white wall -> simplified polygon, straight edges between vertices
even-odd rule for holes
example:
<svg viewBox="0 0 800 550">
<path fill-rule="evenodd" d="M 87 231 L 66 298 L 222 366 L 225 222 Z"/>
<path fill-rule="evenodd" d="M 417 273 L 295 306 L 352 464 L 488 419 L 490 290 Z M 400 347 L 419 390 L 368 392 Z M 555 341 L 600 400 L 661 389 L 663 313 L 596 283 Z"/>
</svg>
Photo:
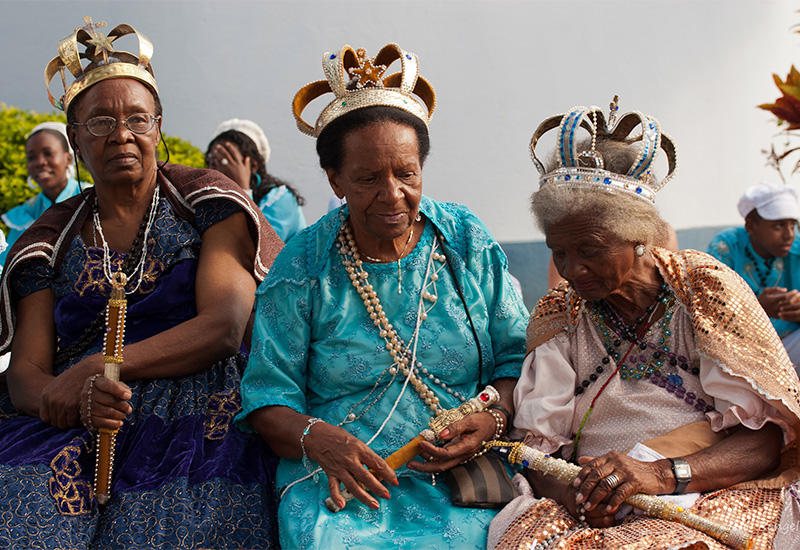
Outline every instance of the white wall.
<svg viewBox="0 0 800 550">
<path fill-rule="evenodd" d="M 296 91 L 305 83 L 322 78 L 321 53 L 349 44 L 374 53 L 391 40 L 419 55 L 421 72 L 437 90 L 438 105 L 431 126 L 433 149 L 425 170 L 425 193 L 438 199 L 460 201 L 473 208 L 502 242 L 538 239 L 527 209 L 527 198 L 536 186 L 537 174 L 528 157 L 527 142 L 540 121 L 576 105 L 597 104 L 605 107 L 615 93 L 621 95 L 621 112 L 636 109 L 655 116 L 679 146 L 679 175 L 660 195 L 659 204 L 665 217 L 678 228 L 738 224 L 735 202 L 743 189 L 761 179 L 777 179 L 760 154 L 777 130 L 769 114 L 755 108 L 778 97 L 770 74 L 785 76 L 792 62 L 800 56 L 800 37 L 789 30 L 800 21 L 796 2 L 753 0 L 682 1 L 674 0 L 410 1 L 157 1 L 71 2 L 67 1 L 0 1 L 0 102 L 50 112 L 42 77 L 44 66 L 56 53 L 56 42 L 81 25 L 84 14 L 113 25 L 126 21 L 148 36 L 156 46 L 153 61 L 165 109 L 164 132 L 182 136 L 204 150 L 217 123 L 233 116 L 255 119 L 266 131 L 273 150 L 269 171 L 296 184 L 307 198 L 306 217 L 313 221 L 324 211 L 330 192 L 316 163 L 314 140 L 297 132 L 289 105 Z"/>
</svg>

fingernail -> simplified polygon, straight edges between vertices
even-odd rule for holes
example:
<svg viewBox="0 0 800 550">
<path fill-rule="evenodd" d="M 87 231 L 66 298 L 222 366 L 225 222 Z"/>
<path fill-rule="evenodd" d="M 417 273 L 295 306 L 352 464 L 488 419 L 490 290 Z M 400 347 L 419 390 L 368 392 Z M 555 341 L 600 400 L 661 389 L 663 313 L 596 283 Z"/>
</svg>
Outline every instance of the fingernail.
<svg viewBox="0 0 800 550">
<path fill-rule="evenodd" d="M 446 438 L 450 436 L 450 432 L 449 429 L 445 429 L 441 431 L 439 435 L 442 438 Z"/>
<path fill-rule="evenodd" d="M 345 503 L 343 499 L 339 499 L 337 502 L 337 506 L 340 508 L 344 508 L 345 507 Z"/>
<path fill-rule="evenodd" d="M 573 487 L 578 487 L 580 486 L 582 482 L 580 478 L 576 478 L 572 483 Z"/>
<path fill-rule="evenodd" d="M 387 491 L 386 491 L 382 494 L 382 498 L 387 499 L 387 500 L 390 499 L 390 493 Z"/>
<path fill-rule="evenodd" d="M 378 502 L 374 500 L 373 499 L 370 503 L 370 507 L 376 510 L 380 507 Z"/>
<path fill-rule="evenodd" d="M 610 505 L 608 505 L 605 510 L 607 513 L 612 511 L 613 509 L 614 508 Z"/>
<path fill-rule="evenodd" d="M 578 493 L 575 500 L 578 505 L 582 504 L 584 502 L 585 498 L 585 497 L 582 493 Z"/>
</svg>

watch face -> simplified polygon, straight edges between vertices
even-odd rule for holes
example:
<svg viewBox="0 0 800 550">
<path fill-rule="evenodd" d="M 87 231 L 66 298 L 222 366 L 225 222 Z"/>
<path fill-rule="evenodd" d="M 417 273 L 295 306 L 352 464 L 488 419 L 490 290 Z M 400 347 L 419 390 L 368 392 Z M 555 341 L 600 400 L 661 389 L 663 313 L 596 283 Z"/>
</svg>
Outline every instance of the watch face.
<svg viewBox="0 0 800 550">
<path fill-rule="evenodd" d="M 674 466 L 674 471 L 676 478 L 680 480 L 684 480 L 691 479 L 691 471 L 690 467 L 688 463 L 675 463 Z"/>
</svg>

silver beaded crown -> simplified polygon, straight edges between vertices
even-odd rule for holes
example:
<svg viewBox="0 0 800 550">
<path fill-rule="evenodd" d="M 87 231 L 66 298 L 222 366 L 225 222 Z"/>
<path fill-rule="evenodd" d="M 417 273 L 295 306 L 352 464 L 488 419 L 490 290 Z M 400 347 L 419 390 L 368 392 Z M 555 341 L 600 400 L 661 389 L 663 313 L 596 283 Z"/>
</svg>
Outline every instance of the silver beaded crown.
<svg viewBox="0 0 800 550">
<path fill-rule="evenodd" d="M 674 176 L 677 166 L 677 157 L 674 143 L 670 137 L 661 131 L 660 125 L 654 118 L 637 111 L 625 113 L 615 124 L 618 97 L 611 102 L 608 122 L 599 106 L 575 107 L 565 114 L 551 117 L 542 122 L 532 137 L 530 147 L 532 159 L 541 175 L 540 188 L 551 185 L 573 188 L 588 188 L 630 194 L 651 203 L 655 203 L 655 194 Z M 602 155 L 594 149 L 598 135 L 613 141 L 639 143 L 639 150 L 635 162 L 625 175 L 605 170 Z M 542 135 L 558 127 L 557 149 L 558 167 L 548 173 L 536 154 L 535 147 Z M 669 172 L 660 182 L 650 172 L 658 154 L 660 148 L 668 156 Z M 592 139 L 591 149 L 578 152 L 577 135 L 581 128 L 589 132 Z M 587 161 L 594 163 L 594 167 L 586 166 Z M 639 128 L 640 134 L 630 135 Z"/>
</svg>

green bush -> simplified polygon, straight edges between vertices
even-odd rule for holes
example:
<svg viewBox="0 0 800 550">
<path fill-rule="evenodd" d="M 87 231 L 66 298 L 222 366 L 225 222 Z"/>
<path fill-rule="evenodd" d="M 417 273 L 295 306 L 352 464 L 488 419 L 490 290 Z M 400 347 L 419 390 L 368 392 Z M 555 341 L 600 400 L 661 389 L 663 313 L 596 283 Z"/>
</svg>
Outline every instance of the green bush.
<svg viewBox="0 0 800 550">
<path fill-rule="evenodd" d="M 0 103 L 0 175 L 0 214 L 18 205 L 39 192 L 38 186 L 31 188 L 27 183 L 27 172 L 24 148 L 27 134 L 37 125 L 46 121 L 58 121 L 66 123 L 66 117 L 62 112 L 41 113 L 27 111 Z M 196 167 L 204 167 L 204 153 L 190 143 L 177 137 L 164 135 L 163 138 L 170 150 L 170 162 Z M 92 179 L 84 164 L 79 164 L 80 178 L 83 182 L 91 183 Z M 161 160 L 166 160 L 166 153 L 163 146 L 159 146 L 159 153 Z M 0 222 L 0 228 L 7 233 L 7 227 Z"/>
</svg>

